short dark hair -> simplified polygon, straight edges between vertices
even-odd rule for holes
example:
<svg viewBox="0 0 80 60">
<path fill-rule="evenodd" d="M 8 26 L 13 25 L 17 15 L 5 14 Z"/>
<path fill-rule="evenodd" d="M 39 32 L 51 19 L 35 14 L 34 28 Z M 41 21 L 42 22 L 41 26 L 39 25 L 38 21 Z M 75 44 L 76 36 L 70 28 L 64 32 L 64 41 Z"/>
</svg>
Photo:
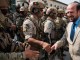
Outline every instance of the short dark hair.
<svg viewBox="0 0 80 60">
<path fill-rule="evenodd" d="M 80 3 L 78 3 L 76 8 L 78 12 L 79 9 L 80 11 Z"/>
<path fill-rule="evenodd" d="M 75 1 L 72 3 L 78 3 L 80 2 Z"/>
</svg>

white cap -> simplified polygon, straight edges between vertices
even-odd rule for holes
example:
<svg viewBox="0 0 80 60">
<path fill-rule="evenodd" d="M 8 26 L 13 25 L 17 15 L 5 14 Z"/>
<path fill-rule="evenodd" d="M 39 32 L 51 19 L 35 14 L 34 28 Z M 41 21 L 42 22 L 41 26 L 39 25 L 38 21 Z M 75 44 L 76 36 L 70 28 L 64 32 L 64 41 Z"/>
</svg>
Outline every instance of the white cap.
<svg viewBox="0 0 80 60">
<path fill-rule="evenodd" d="M 25 11 L 25 7 L 23 5 L 20 9 L 20 11 Z"/>
</svg>

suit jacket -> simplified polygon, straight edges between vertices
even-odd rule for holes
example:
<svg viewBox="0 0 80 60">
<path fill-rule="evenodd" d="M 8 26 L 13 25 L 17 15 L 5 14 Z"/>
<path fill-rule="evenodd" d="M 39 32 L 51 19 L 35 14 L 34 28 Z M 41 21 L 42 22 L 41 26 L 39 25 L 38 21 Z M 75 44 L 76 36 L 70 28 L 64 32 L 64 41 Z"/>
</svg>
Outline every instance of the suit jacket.
<svg viewBox="0 0 80 60">
<path fill-rule="evenodd" d="M 67 26 L 65 33 L 61 39 L 62 40 L 57 41 L 58 47 L 60 47 L 67 43 L 68 41 L 69 48 L 69 52 L 73 60 L 80 60 L 80 23 L 77 28 L 74 36 L 73 41 L 71 41 L 70 37 L 71 29 L 73 22 L 70 22 Z"/>
</svg>

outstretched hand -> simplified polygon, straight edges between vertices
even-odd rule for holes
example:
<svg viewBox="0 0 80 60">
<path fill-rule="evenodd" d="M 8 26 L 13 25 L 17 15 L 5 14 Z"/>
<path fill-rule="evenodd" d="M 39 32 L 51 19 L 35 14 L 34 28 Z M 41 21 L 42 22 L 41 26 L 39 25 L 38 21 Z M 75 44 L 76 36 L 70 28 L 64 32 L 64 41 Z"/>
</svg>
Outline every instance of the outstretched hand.
<svg viewBox="0 0 80 60">
<path fill-rule="evenodd" d="M 30 50 L 30 46 L 26 48 L 25 49 L 25 53 L 24 51 L 25 57 L 30 58 L 35 58 L 39 57 L 39 51 L 36 51 Z"/>
<path fill-rule="evenodd" d="M 43 45 L 43 50 L 44 48 L 46 52 L 47 51 L 49 54 L 51 51 L 51 45 L 45 42 L 43 42 L 42 47 Z"/>
</svg>

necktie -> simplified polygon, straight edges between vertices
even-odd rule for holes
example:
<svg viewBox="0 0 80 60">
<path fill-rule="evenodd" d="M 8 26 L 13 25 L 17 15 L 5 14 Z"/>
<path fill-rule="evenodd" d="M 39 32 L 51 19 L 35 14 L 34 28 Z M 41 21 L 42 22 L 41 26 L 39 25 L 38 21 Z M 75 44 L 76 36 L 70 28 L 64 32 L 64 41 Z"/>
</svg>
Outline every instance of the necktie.
<svg viewBox="0 0 80 60">
<path fill-rule="evenodd" d="M 73 23 L 70 36 L 71 40 L 73 41 L 74 36 L 75 32 L 75 25 L 77 24 Z"/>
</svg>

